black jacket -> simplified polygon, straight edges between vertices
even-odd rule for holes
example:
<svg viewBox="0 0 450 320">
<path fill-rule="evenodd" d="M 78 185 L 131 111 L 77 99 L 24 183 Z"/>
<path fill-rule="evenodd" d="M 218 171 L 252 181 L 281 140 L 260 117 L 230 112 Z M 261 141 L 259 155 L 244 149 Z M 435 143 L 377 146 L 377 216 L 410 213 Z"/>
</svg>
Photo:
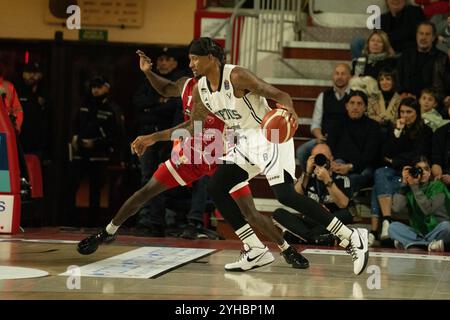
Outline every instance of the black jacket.
<svg viewBox="0 0 450 320">
<path fill-rule="evenodd" d="M 416 28 L 420 22 L 425 21 L 425 15 L 420 7 L 410 5 L 406 5 L 403 10 L 398 13 L 395 18 L 389 11 L 381 15 L 381 29 L 388 34 L 392 46 L 396 52 L 400 52 L 409 47 L 416 46 Z"/>
<path fill-rule="evenodd" d="M 74 130 L 74 135 L 78 135 L 78 145 L 79 143 L 78 153 L 74 156 L 87 159 L 100 158 L 105 158 L 101 160 L 108 160 L 114 149 L 118 147 L 117 142 L 119 133 L 119 129 L 114 112 L 111 106 L 112 102 L 107 98 L 102 101 L 99 101 L 89 96 L 85 101 L 80 108 L 75 121 Z M 81 139 L 94 139 L 94 149 L 86 149 L 81 146 Z"/>
<path fill-rule="evenodd" d="M 416 47 L 410 48 L 404 51 L 398 62 L 397 68 L 400 87 L 399 92 L 409 92 L 419 97 L 421 90 L 432 86 L 433 84 L 433 73 L 436 62 L 445 57 L 444 53 L 434 47 L 428 53 L 424 54 L 425 63 L 421 67 L 418 66 L 418 62 L 420 53 L 418 52 Z"/>
<path fill-rule="evenodd" d="M 31 87 L 26 85 L 22 79 L 16 86 L 17 93 L 23 110 L 24 118 L 20 134 L 20 139 L 24 153 L 34 153 L 40 155 L 49 147 L 49 139 L 50 131 L 49 116 L 46 103 L 42 103 L 44 95 L 39 89 L 35 92 L 33 92 Z"/>
<path fill-rule="evenodd" d="M 409 129 L 403 130 L 399 138 L 395 137 L 393 128 L 390 130 L 388 138 L 383 147 L 382 155 L 393 160 L 393 164 L 387 164 L 398 171 L 401 171 L 403 167 L 410 164 L 417 156 L 425 156 L 430 159 L 431 154 L 432 136 L 433 134 L 431 129 L 427 125 L 423 124 L 421 131 L 413 138 L 411 138 Z"/>
<path fill-rule="evenodd" d="M 443 97 L 450 96 L 450 61 L 448 55 L 444 55 L 437 59 L 434 65 L 433 80 L 433 86 L 437 88 L 443 96 Z"/>
<path fill-rule="evenodd" d="M 376 80 L 378 79 L 378 76 L 381 70 L 385 69 L 388 70 L 392 70 L 396 68 L 397 60 L 393 57 L 389 57 L 385 59 L 372 64 L 368 64 L 368 57 L 363 57 L 366 59 L 363 73 L 358 76 L 370 76 Z M 353 60 L 352 65 L 352 75 L 355 75 L 355 70 L 357 62 L 357 60 Z"/>
<path fill-rule="evenodd" d="M 354 172 L 360 173 L 367 167 L 375 164 L 379 151 L 381 134 L 378 123 L 364 115 L 361 119 L 353 120 L 348 117 L 343 122 L 339 133 L 329 137 L 327 140 L 331 149 L 335 159 L 341 159 L 348 163 L 354 164 Z"/>
<path fill-rule="evenodd" d="M 432 152 L 431 161 L 432 159 L 432 164 L 436 164 L 440 165 L 444 173 L 449 173 L 450 165 L 450 123 L 443 126 L 436 130 L 433 136 Z"/>
<path fill-rule="evenodd" d="M 152 87 L 146 78 L 134 94 L 132 98 L 132 103 L 135 111 L 136 123 L 139 135 L 151 133 L 172 127 L 174 122 L 174 116 L 177 112 L 177 111 L 182 109 L 182 105 L 181 98 L 164 98 Z M 186 76 L 186 72 L 180 70 L 176 70 L 164 77 L 170 80 L 175 81 L 181 77 Z"/>
</svg>

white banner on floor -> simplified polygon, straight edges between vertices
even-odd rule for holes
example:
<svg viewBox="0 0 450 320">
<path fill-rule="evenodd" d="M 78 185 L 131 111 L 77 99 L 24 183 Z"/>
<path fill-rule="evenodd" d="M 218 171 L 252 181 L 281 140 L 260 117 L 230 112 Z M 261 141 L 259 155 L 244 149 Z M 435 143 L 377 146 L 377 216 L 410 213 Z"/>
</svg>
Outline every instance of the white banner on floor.
<svg viewBox="0 0 450 320">
<path fill-rule="evenodd" d="M 214 249 L 173 248 L 169 247 L 143 247 L 131 251 L 80 267 L 80 271 L 79 275 L 87 277 L 129 278 L 140 279 L 147 279 L 168 271 L 181 265 L 202 257 L 215 251 Z M 72 276 L 74 272 L 68 272 L 60 274 L 60 276 Z"/>
<path fill-rule="evenodd" d="M 369 252 L 369 257 L 378 257 L 395 258 L 412 259 L 433 260 L 450 261 L 450 256 L 441 256 L 429 254 L 420 254 L 400 253 L 378 252 Z M 301 252 L 303 254 L 314 254 L 335 255 L 349 255 L 343 250 L 338 250 L 316 249 L 306 249 Z"/>
</svg>

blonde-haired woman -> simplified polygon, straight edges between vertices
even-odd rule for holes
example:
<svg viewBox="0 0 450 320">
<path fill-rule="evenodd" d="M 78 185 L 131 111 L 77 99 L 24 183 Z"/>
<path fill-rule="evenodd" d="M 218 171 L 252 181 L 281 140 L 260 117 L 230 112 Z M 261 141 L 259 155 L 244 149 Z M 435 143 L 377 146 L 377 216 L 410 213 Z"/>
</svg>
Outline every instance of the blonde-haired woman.
<svg viewBox="0 0 450 320">
<path fill-rule="evenodd" d="M 365 45 L 361 56 L 353 61 L 353 67 L 352 74 L 355 76 L 370 76 L 376 80 L 381 69 L 393 69 L 396 65 L 395 53 L 390 43 L 388 36 L 384 31 L 378 30 L 374 30 L 368 38 Z"/>
</svg>

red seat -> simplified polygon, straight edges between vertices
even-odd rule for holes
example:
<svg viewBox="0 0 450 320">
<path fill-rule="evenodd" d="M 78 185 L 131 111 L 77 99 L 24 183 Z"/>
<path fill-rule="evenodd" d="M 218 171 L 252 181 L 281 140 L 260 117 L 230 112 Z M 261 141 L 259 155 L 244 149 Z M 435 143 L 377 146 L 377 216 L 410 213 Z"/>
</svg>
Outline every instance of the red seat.
<svg viewBox="0 0 450 320">
<path fill-rule="evenodd" d="M 30 154 L 26 154 L 25 159 L 29 175 L 30 182 L 31 186 L 31 198 L 39 198 L 43 197 L 43 186 L 41 166 L 39 158 L 35 155 Z"/>
</svg>

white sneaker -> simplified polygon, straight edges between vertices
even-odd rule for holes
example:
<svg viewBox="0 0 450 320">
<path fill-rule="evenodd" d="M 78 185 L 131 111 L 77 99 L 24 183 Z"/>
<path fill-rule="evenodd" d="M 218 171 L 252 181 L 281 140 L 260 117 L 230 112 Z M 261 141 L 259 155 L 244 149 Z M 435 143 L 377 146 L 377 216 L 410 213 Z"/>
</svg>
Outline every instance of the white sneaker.
<svg viewBox="0 0 450 320">
<path fill-rule="evenodd" d="M 244 244 L 244 252 L 243 250 L 237 262 L 231 263 L 225 265 L 225 270 L 230 271 L 244 271 L 264 266 L 273 262 L 275 259 L 267 247 L 261 248 L 255 247 L 251 248 L 246 244 Z"/>
<path fill-rule="evenodd" d="M 444 243 L 442 239 L 440 240 L 433 240 L 428 246 L 428 251 L 433 252 L 445 252 Z"/>
<path fill-rule="evenodd" d="M 399 250 L 403 250 L 405 249 L 402 243 L 398 240 L 394 240 L 394 247 Z"/>
<path fill-rule="evenodd" d="M 349 243 L 346 249 L 349 254 L 351 254 L 354 265 L 354 273 L 357 275 L 361 274 L 364 270 L 366 268 L 369 256 L 368 247 L 368 233 L 367 229 L 359 228 L 353 230 L 350 239 Z"/>
<path fill-rule="evenodd" d="M 383 220 L 382 224 L 382 228 L 380 236 L 380 240 L 385 240 L 389 238 L 389 235 L 388 231 L 390 224 L 388 220 Z"/>
</svg>

